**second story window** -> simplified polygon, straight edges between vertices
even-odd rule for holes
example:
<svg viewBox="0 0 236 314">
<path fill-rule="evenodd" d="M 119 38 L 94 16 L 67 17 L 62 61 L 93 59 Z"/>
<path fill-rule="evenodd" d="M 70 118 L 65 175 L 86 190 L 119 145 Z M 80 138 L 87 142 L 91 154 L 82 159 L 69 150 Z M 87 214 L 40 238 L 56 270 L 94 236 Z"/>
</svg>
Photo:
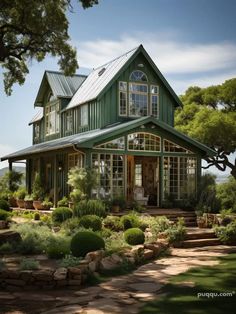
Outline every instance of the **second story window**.
<svg viewBox="0 0 236 314">
<path fill-rule="evenodd" d="M 35 123 L 34 126 L 34 139 L 37 140 L 39 139 L 40 135 L 40 127 L 38 123 Z"/>
<path fill-rule="evenodd" d="M 80 109 L 81 110 L 80 113 L 80 125 L 83 126 L 87 126 L 88 124 L 88 105 L 86 104 L 84 105 L 82 105 Z"/>
<path fill-rule="evenodd" d="M 65 124 L 65 129 L 67 132 L 72 131 L 73 127 L 73 119 L 72 112 L 71 110 L 67 112 L 66 111 Z"/>
<path fill-rule="evenodd" d="M 159 115 L 159 87 L 155 85 L 151 85 L 150 88 L 150 99 L 151 103 L 150 105 L 151 115 L 155 116 L 156 117 L 160 116 Z"/>
<path fill-rule="evenodd" d="M 46 131 L 46 135 L 51 135 L 59 132 L 59 104 L 57 103 L 55 104 L 51 104 L 46 106 L 45 111 L 45 117 Z"/>
<path fill-rule="evenodd" d="M 147 116 L 148 114 L 148 87 L 146 84 L 130 83 L 129 84 L 129 115 L 132 116 Z"/>
</svg>

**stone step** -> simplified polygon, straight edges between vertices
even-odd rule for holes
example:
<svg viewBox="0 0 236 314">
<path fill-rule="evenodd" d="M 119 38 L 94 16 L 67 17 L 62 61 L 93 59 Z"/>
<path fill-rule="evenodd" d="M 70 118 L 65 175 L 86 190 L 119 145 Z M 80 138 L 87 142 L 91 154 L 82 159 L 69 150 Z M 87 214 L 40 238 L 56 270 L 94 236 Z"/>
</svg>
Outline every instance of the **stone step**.
<svg viewBox="0 0 236 314">
<path fill-rule="evenodd" d="M 183 241 L 181 246 L 184 248 L 191 248 L 198 247 L 211 246 L 220 245 L 221 243 L 221 241 L 217 238 L 210 238 L 208 239 L 203 239 L 187 240 Z"/>
<path fill-rule="evenodd" d="M 185 227 L 197 227 L 197 222 L 195 221 L 191 222 L 185 222 Z"/>
<path fill-rule="evenodd" d="M 186 236 L 186 240 L 190 240 L 203 239 L 207 239 L 216 238 L 216 236 L 214 232 L 212 231 L 204 231 L 202 232 L 195 232 L 191 233 L 187 232 Z"/>
</svg>

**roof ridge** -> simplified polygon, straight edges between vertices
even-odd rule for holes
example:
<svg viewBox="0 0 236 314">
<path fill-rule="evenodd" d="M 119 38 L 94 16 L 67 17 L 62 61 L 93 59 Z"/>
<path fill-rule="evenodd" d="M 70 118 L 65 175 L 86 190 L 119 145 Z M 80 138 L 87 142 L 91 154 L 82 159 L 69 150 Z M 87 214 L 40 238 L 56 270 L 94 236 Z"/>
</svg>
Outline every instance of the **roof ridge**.
<svg viewBox="0 0 236 314">
<path fill-rule="evenodd" d="M 93 71 L 98 70 L 100 68 L 102 68 L 113 62 L 122 57 L 126 55 L 135 50 L 136 50 L 141 46 L 143 45 L 140 45 L 136 47 L 115 58 L 104 64 L 99 66 L 99 67 L 94 68 Z"/>
<path fill-rule="evenodd" d="M 45 70 L 46 73 L 51 73 L 63 75 L 66 77 L 80 76 L 81 78 L 81 76 L 84 77 L 88 77 L 88 75 L 82 74 L 75 74 L 71 76 L 66 76 L 63 72 L 51 70 Z"/>
</svg>

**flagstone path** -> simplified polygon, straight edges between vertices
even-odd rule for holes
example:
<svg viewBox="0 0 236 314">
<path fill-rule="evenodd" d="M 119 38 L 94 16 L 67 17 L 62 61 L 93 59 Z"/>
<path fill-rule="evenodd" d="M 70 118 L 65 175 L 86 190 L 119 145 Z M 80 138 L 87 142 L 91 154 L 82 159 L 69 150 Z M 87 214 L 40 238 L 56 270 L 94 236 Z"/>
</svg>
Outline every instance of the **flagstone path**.
<svg viewBox="0 0 236 314">
<path fill-rule="evenodd" d="M 140 267 L 132 273 L 127 275 L 116 277 L 106 282 L 79 290 L 35 291 L 5 292 L 0 292 L 0 313 L 3 314 L 83 314 L 122 314 L 126 313 L 133 314 L 138 313 L 143 303 L 154 299 L 157 299 L 163 295 L 161 289 L 171 276 L 187 271 L 189 268 L 199 266 L 212 266 L 218 264 L 218 261 L 213 258 L 222 256 L 231 252 L 236 252 L 236 247 L 219 245 L 220 246 L 186 249 L 178 249 L 176 248 L 171 250 L 171 256 L 165 257 L 144 265 Z M 184 282 L 183 285 L 193 287 L 193 282 Z"/>
</svg>

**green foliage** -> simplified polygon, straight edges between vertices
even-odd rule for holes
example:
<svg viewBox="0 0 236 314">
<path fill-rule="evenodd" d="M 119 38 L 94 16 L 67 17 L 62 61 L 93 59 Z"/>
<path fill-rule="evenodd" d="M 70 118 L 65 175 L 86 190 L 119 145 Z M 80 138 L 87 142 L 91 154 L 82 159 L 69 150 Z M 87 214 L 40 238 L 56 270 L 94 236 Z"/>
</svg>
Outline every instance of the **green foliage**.
<svg viewBox="0 0 236 314">
<path fill-rule="evenodd" d="M 126 230 L 130 228 L 140 227 L 140 223 L 141 224 L 139 216 L 134 212 L 133 212 L 126 215 L 122 216 L 120 220 L 120 221 L 123 226 L 124 230 Z"/>
<path fill-rule="evenodd" d="M 152 232 L 152 237 L 148 240 L 152 241 L 156 241 L 157 237 L 160 232 L 164 232 L 171 227 L 171 223 L 167 217 L 163 216 L 156 217 L 146 216 L 142 216 L 141 219 L 142 223 L 147 225 L 150 229 L 151 234 Z"/>
<path fill-rule="evenodd" d="M 220 200 L 222 209 L 229 209 L 233 212 L 236 213 L 236 180 L 232 177 L 230 177 L 227 182 L 222 183 L 218 185 L 217 186 L 217 196 Z"/>
<path fill-rule="evenodd" d="M 25 201 L 33 201 L 33 196 L 31 194 L 27 194 L 24 198 Z"/>
<path fill-rule="evenodd" d="M 20 185 L 22 180 L 23 174 L 14 170 L 7 172 L 0 178 L 0 198 L 2 198 L 6 199 L 10 196 L 18 189 Z"/>
<path fill-rule="evenodd" d="M 38 221 L 39 219 L 40 221 L 40 216 L 39 212 L 35 212 L 37 213 L 34 213 L 34 220 Z"/>
<path fill-rule="evenodd" d="M 45 197 L 44 202 L 43 200 L 42 205 L 45 207 L 43 208 L 50 209 L 53 205 L 53 204 L 49 199 L 48 197 Z"/>
<path fill-rule="evenodd" d="M 73 189 L 72 193 L 71 194 L 72 200 L 76 195 L 76 199 L 74 199 L 74 202 L 78 202 L 78 200 L 88 199 L 91 195 L 92 190 L 96 188 L 98 183 L 98 178 L 97 173 L 94 169 L 74 167 L 75 168 L 70 169 L 68 176 L 68 183 Z"/>
<path fill-rule="evenodd" d="M 145 211 L 145 207 L 142 206 L 142 204 L 141 206 L 139 202 L 135 201 L 133 201 L 130 207 L 131 210 L 136 212 L 141 213 Z"/>
<path fill-rule="evenodd" d="M 100 217 L 104 217 L 106 216 L 106 212 L 105 205 L 101 200 L 92 200 L 86 201 L 88 200 L 83 200 L 78 203 L 74 210 L 74 215 L 80 217 L 86 215 L 96 215 Z"/>
<path fill-rule="evenodd" d="M 73 214 L 71 209 L 67 207 L 59 207 L 55 209 L 54 209 L 52 213 L 52 221 L 55 223 L 61 223 L 66 220 L 72 217 L 72 213 Z"/>
<path fill-rule="evenodd" d="M 32 59 L 41 62 L 48 55 L 58 58 L 58 64 L 66 76 L 74 74 L 78 65 L 76 55 L 76 50 L 71 46 L 70 39 L 68 32 L 69 23 L 67 17 L 68 12 L 72 11 L 72 0 L 60 0 L 56 1 L 50 0 L 40 2 L 36 0 L 22 0 L 20 1 L 2 1 L 0 14 L 1 24 L 1 38 L 0 45 L 2 48 L 0 51 L 0 59 L 1 65 L 4 70 L 4 83 L 6 95 L 10 95 L 12 91 L 12 85 L 17 82 L 21 85 L 25 82 L 25 78 L 29 71 L 28 66 Z M 88 8 L 99 2 L 96 0 L 79 0 L 82 4 L 83 8 Z"/>
<path fill-rule="evenodd" d="M 102 226 L 102 221 L 100 217 L 95 215 L 85 215 L 80 218 L 79 225 L 87 229 L 92 229 L 93 231 L 97 231 L 101 230 Z"/>
<path fill-rule="evenodd" d="M 58 259 L 62 258 L 67 255 L 70 254 L 70 239 L 71 238 L 60 235 L 56 235 L 58 236 L 52 236 L 48 238 L 47 244 L 45 248 L 45 251 L 48 257 L 54 259 Z"/>
<path fill-rule="evenodd" d="M 215 230 L 217 236 L 224 244 L 235 245 L 236 243 L 236 221 L 234 221 L 230 223 L 226 226 L 224 227 L 216 227 Z"/>
<path fill-rule="evenodd" d="M 39 262 L 36 260 L 35 259 L 23 258 L 20 263 L 20 269 L 23 270 L 35 270 L 39 269 Z"/>
<path fill-rule="evenodd" d="M 60 200 L 58 201 L 57 206 L 60 207 L 68 207 L 69 205 L 69 201 L 67 197 L 65 196 Z"/>
<path fill-rule="evenodd" d="M 9 220 L 10 216 L 11 216 L 9 212 L 2 209 L 0 209 L 0 220 L 6 221 Z"/>
<path fill-rule="evenodd" d="M 75 257 L 71 255 L 66 255 L 60 262 L 60 267 L 64 267 L 66 268 L 71 267 L 75 267 L 79 265 L 82 259 L 82 258 Z"/>
<path fill-rule="evenodd" d="M 24 187 L 20 187 L 16 192 L 15 194 L 17 199 L 22 199 L 23 201 L 26 195 L 26 189 Z"/>
<path fill-rule="evenodd" d="M 70 218 L 66 220 L 62 223 L 61 227 L 65 232 L 68 235 L 72 235 L 80 228 L 79 225 L 80 219 L 77 217 L 74 217 Z"/>
<path fill-rule="evenodd" d="M 11 210 L 10 209 L 9 203 L 5 200 L 4 199 L 0 199 L 0 209 L 7 211 Z"/>
<path fill-rule="evenodd" d="M 44 196 L 44 191 L 40 175 L 38 172 L 35 174 L 34 183 L 33 181 L 32 191 L 33 199 L 36 200 L 43 200 Z"/>
<path fill-rule="evenodd" d="M 74 256 L 79 257 L 83 257 L 89 252 L 94 251 L 105 248 L 105 243 L 103 239 L 95 233 L 91 231 L 83 231 L 79 232 L 75 235 L 74 236 L 71 241 L 71 251 Z"/>
<path fill-rule="evenodd" d="M 185 239 L 186 231 L 186 229 L 184 225 L 184 220 L 183 218 L 179 218 L 177 223 L 168 228 L 165 232 L 169 240 L 169 243 L 174 244 L 175 242 L 175 244 L 179 243 Z"/>
<path fill-rule="evenodd" d="M 108 254 L 112 254 L 112 253 L 121 251 L 122 249 L 128 246 L 124 239 L 124 237 L 123 232 L 114 232 L 110 237 L 106 238 L 106 251 Z"/>
<path fill-rule="evenodd" d="M 124 236 L 125 240 L 128 244 L 133 245 L 143 244 L 145 240 L 145 236 L 144 233 L 141 229 L 137 228 L 130 228 L 124 232 Z"/>
<path fill-rule="evenodd" d="M 5 243 L 3 243 L 0 247 L 0 252 L 1 254 L 8 253 L 9 253 L 13 252 L 13 247 L 11 243 L 7 242 Z"/>
<path fill-rule="evenodd" d="M 121 222 L 119 217 L 115 216 L 108 216 L 103 220 L 103 224 L 105 228 L 108 228 L 113 231 L 119 231 L 123 230 L 123 226 Z"/>
<path fill-rule="evenodd" d="M 126 202 L 125 198 L 123 197 L 117 197 L 113 199 L 112 198 L 111 205 L 114 206 L 119 206 L 122 212 L 123 211 L 125 210 L 127 205 Z"/>
<path fill-rule="evenodd" d="M 6 265 L 5 260 L 4 262 L 1 258 L 0 260 L 0 271 L 4 270 L 6 267 Z"/>
</svg>

